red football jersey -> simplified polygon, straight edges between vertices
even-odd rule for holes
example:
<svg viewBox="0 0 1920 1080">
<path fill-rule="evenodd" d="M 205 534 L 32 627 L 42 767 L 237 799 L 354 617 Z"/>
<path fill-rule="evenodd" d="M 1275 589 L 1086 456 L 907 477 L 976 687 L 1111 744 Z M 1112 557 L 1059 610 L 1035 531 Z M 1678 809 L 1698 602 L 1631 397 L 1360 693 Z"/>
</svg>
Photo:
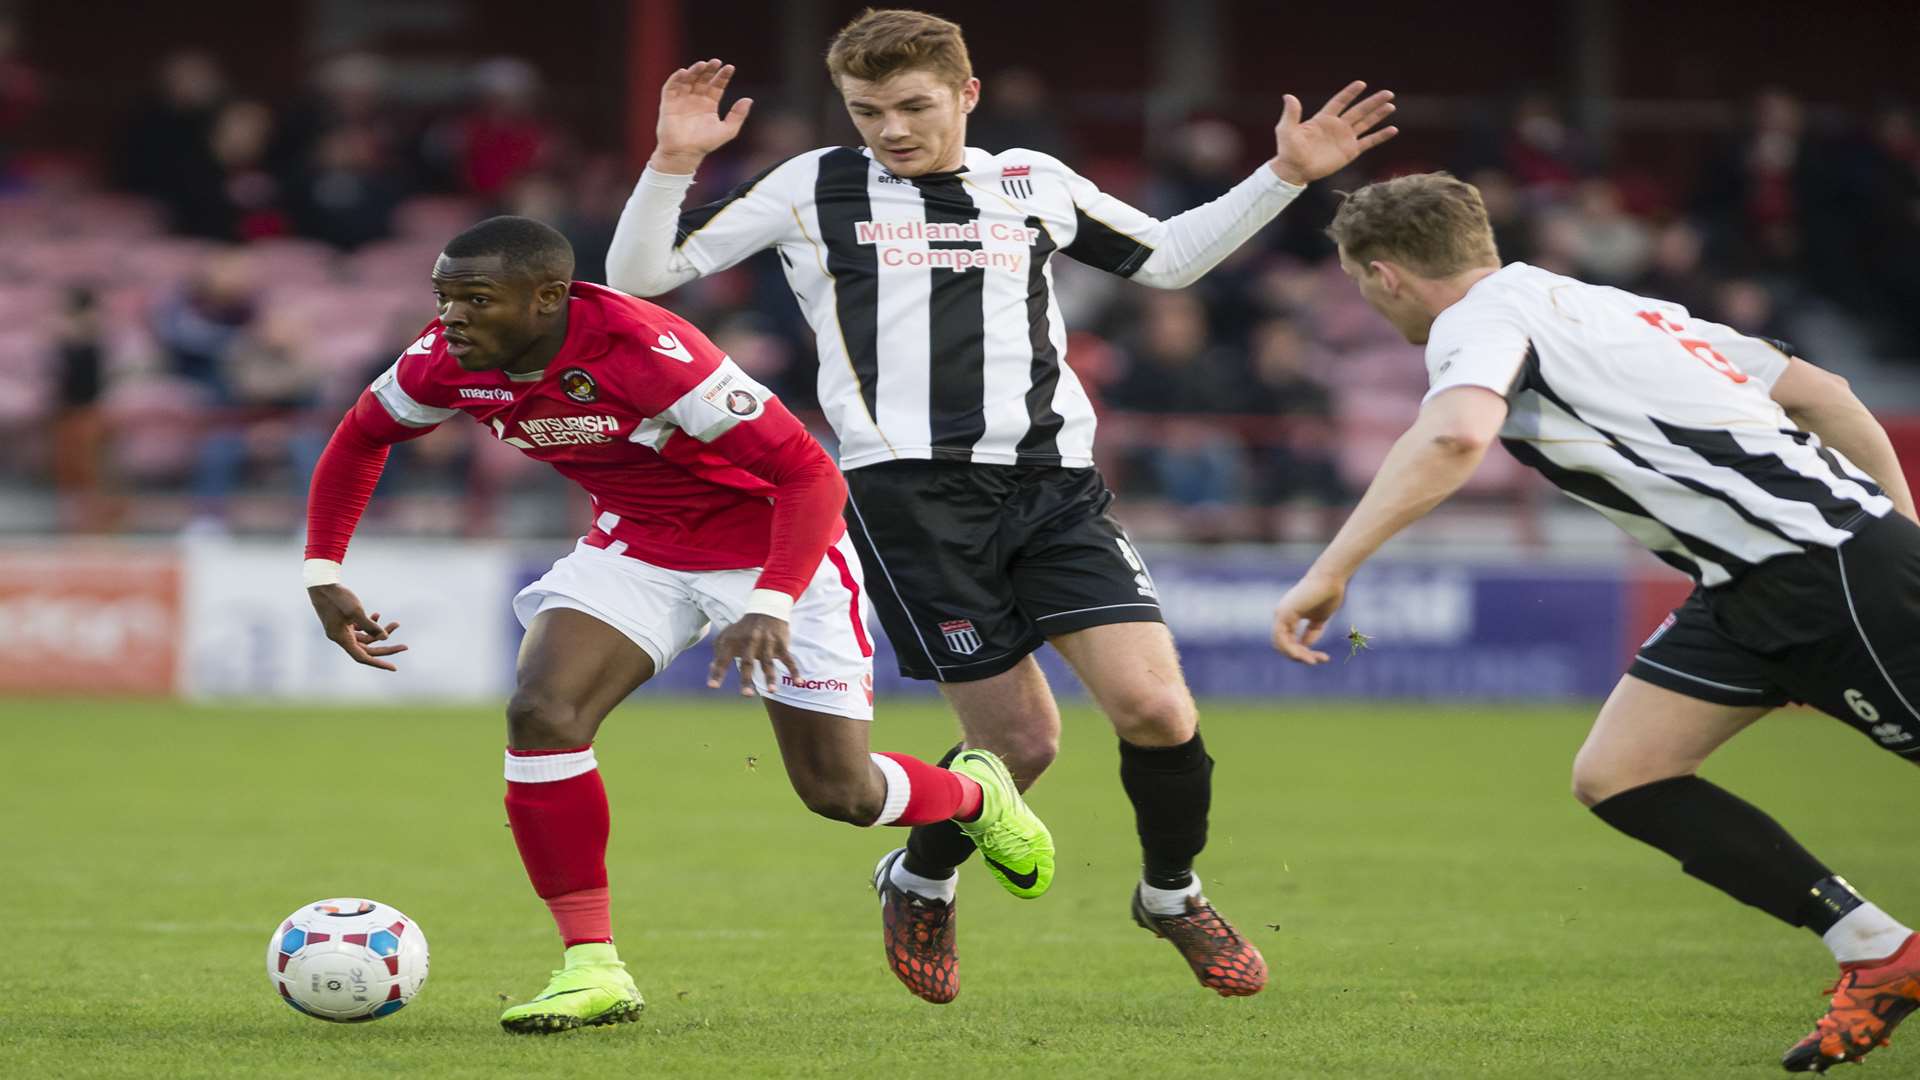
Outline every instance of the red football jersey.
<svg viewBox="0 0 1920 1080">
<path fill-rule="evenodd" d="M 811 462 L 806 453 L 832 464 L 800 424 L 779 402 L 688 322 L 656 305 L 597 285 L 573 284 L 565 345 L 541 373 L 467 372 L 448 351 L 437 319 L 367 391 L 394 422 L 417 432 L 464 412 L 508 445 L 551 465 L 590 493 L 596 515 L 586 542 L 675 570 L 743 569 L 766 564 L 774 522 L 775 476 Z M 844 529 L 836 524 L 830 542 Z"/>
</svg>

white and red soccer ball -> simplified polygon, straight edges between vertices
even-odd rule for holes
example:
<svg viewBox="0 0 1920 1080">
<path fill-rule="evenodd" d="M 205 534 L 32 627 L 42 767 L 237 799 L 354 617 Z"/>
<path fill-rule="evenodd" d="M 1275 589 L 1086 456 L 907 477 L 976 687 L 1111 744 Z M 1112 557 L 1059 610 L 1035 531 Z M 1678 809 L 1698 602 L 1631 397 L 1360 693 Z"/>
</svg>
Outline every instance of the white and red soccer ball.
<svg viewBox="0 0 1920 1080">
<path fill-rule="evenodd" d="M 294 1009 L 319 1019 L 343 1023 L 370 1021 L 395 1013 L 413 998 L 428 977 L 429 950 L 421 929 L 403 913 L 387 905 L 359 898 L 335 898 L 303 906 L 284 919 L 270 938 L 266 956 L 266 970 L 279 995 Z"/>
</svg>

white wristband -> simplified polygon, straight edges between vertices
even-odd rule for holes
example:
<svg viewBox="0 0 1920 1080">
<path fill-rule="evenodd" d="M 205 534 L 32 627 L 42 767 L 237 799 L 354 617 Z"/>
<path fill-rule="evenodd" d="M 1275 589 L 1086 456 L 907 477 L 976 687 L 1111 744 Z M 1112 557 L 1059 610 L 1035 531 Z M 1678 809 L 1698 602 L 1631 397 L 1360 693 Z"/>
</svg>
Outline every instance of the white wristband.
<svg viewBox="0 0 1920 1080">
<path fill-rule="evenodd" d="M 757 588 L 751 592 L 743 614 L 761 614 L 789 622 L 795 598 L 781 591 Z"/>
<path fill-rule="evenodd" d="M 309 558 L 303 563 L 303 575 L 304 585 L 309 588 L 321 586 L 339 584 L 341 580 L 341 563 L 332 560 Z"/>
</svg>

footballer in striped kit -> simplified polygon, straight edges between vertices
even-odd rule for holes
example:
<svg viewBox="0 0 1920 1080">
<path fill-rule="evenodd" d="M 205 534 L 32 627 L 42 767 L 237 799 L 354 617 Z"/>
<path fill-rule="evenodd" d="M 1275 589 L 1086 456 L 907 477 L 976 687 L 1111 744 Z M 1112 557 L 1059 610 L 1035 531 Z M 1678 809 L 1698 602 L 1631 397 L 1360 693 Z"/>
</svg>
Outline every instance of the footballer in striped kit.
<svg viewBox="0 0 1920 1080">
<path fill-rule="evenodd" d="M 1461 487 L 1496 440 L 1577 501 L 1597 511 L 1697 584 L 1688 599 L 1648 638 L 1604 705 L 1573 765 L 1573 794 L 1605 823 L 1674 857 L 1686 873 L 1788 924 L 1819 934 L 1841 967 L 1826 1015 L 1782 1059 L 1788 1071 L 1819 1071 L 1866 1056 L 1920 1005 L 1920 935 L 1864 897 L 1762 811 L 1695 774 L 1710 754 L 1773 709 L 1798 701 L 1836 717 L 1897 757 L 1920 764 L 1920 528 L 1908 484 L 1884 430 L 1843 381 L 1796 355 L 1792 346 L 1699 318 L 1673 302 L 1592 284 L 1517 262 L 1502 265 L 1478 189 L 1441 172 L 1403 177 L 1362 187 L 1343 202 L 1330 229 L 1344 268 L 1368 303 L 1425 353 L 1431 386 L 1414 426 L 1397 442 L 1350 518 L 1275 613 L 1274 646 L 1308 665 L 1330 659 L 1314 647 L 1340 604 L 1349 578 L 1379 546 Z"/>
<path fill-rule="evenodd" d="M 1172 943 L 1203 986 L 1230 997 L 1257 993 L 1267 976 L 1259 951 L 1211 907 L 1192 865 L 1205 844 L 1213 767 L 1151 580 L 1111 508 L 1114 498 L 1094 465 L 1095 409 L 1067 359 L 1067 325 L 1055 293 L 1051 261 L 1059 255 L 1153 288 L 1185 288 L 1233 253 L 1304 189 L 1394 135 L 1392 94 L 1352 82 L 1311 117 L 1287 94 L 1271 159 L 1217 200 L 1161 221 L 1123 202 L 1056 157 L 1024 147 L 968 147 L 965 124 L 981 93 L 959 26 L 921 11 L 867 10 L 833 37 L 826 65 L 863 145 L 819 148 L 784 159 L 707 206 L 681 209 L 701 160 L 737 135 L 752 106 L 744 99 L 719 112 L 734 67 L 710 59 L 675 72 L 663 87 L 656 148 L 622 216 L 607 260 L 611 285 L 652 296 L 775 248 L 819 351 L 819 399 L 838 437 L 851 535 L 874 586 L 874 602 L 905 676 L 940 682 L 969 746 L 1000 752 L 1023 786 L 1036 781 L 1058 751 L 1059 710 L 1032 654 L 1044 644 L 1059 650 L 1107 713 L 1119 740 L 1122 783 L 1134 807 L 1143 865 L 1128 908 L 1138 924 Z M 916 963 L 895 973 L 922 999 L 944 1003 L 959 991 L 953 916 L 956 869 L 976 847 L 961 831 L 939 823 L 919 829 L 875 873 L 888 956 L 907 950 Z"/>
</svg>

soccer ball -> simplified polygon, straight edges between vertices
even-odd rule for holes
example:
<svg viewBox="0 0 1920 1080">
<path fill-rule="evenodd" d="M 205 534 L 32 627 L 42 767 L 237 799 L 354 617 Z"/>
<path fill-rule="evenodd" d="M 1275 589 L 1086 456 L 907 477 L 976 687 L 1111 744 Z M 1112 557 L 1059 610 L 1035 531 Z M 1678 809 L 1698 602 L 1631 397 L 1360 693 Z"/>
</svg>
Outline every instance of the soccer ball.
<svg viewBox="0 0 1920 1080">
<path fill-rule="evenodd" d="M 266 970 L 281 998 L 298 1011 L 321 1020 L 344 1023 L 374 1020 L 397 1012 L 413 998 L 427 978 L 429 963 L 428 945 L 418 925 L 389 905 L 358 898 L 334 898 L 303 906 L 287 917 L 270 937 L 266 955 Z"/>
</svg>

